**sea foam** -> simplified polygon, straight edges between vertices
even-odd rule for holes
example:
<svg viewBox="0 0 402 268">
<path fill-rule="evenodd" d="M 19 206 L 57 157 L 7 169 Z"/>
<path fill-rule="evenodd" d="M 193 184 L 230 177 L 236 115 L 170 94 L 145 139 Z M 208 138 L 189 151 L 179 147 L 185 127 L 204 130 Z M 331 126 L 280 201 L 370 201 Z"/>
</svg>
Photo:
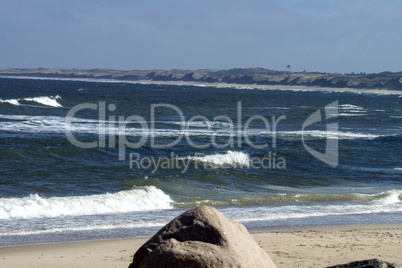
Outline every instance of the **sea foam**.
<svg viewBox="0 0 402 268">
<path fill-rule="evenodd" d="M 18 106 L 21 104 L 18 102 L 18 99 L 5 99 L 7 100 L 0 99 L 0 103 L 6 103 Z"/>
<path fill-rule="evenodd" d="M 173 202 L 170 197 L 154 186 L 144 187 L 145 188 L 122 191 L 115 193 L 110 193 L 95 195 L 63 197 L 50 197 L 48 198 L 42 197 L 37 194 L 32 194 L 27 197 L 19 198 L 0 198 L 0 220 L 17 219 L 49 218 L 71 216 L 92 215 L 107 214 L 122 213 L 138 211 L 146 211 L 166 209 L 171 209 Z"/>
<path fill-rule="evenodd" d="M 340 139 L 347 139 L 351 140 L 356 139 L 374 139 L 380 137 L 382 137 L 382 135 L 378 135 L 374 134 L 357 132 L 339 131 L 334 131 L 312 130 L 306 130 L 304 131 L 285 131 L 279 132 L 276 134 L 280 137 L 294 136 L 298 137 L 300 136 L 318 138 Z"/>
<path fill-rule="evenodd" d="M 242 152 L 234 151 L 230 151 L 230 150 L 223 154 L 216 154 L 200 156 L 192 157 L 187 157 L 187 159 L 198 162 L 210 164 L 211 166 L 218 167 L 249 167 L 250 165 L 250 158 L 248 154 Z"/>
<path fill-rule="evenodd" d="M 7 100 L 0 99 L 0 103 L 6 103 L 18 106 L 23 104 L 25 102 L 33 102 L 41 104 L 45 106 L 56 107 L 64 107 L 59 103 L 56 101 L 61 99 L 62 98 L 58 95 L 55 96 L 49 96 L 33 97 L 17 99 L 5 99 Z"/>
<path fill-rule="evenodd" d="M 386 213 L 402 213 L 402 191 L 394 189 L 389 191 L 376 194 L 360 194 L 360 198 L 363 203 L 357 204 L 330 204 L 323 206 L 324 205 L 304 204 L 299 204 L 279 206 L 271 206 L 251 207 L 241 211 L 237 211 L 235 215 L 231 215 L 233 219 L 243 222 L 269 220 L 284 220 L 305 218 L 314 217 L 320 217 L 359 214 Z"/>
</svg>

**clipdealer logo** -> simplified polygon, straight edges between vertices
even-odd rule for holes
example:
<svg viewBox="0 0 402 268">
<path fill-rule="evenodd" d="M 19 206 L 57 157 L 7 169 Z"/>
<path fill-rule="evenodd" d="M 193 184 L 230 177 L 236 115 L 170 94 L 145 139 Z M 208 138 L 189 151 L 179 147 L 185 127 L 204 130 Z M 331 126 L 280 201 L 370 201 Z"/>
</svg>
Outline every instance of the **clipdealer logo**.
<svg viewBox="0 0 402 268">
<path fill-rule="evenodd" d="M 149 140 L 151 148 L 172 148 L 184 139 L 192 148 L 201 149 L 212 147 L 221 149 L 228 148 L 240 148 L 246 144 L 251 147 L 257 149 L 264 149 L 269 147 L 276 148 L 276 136 L 278 124 L 287 117 L 285 116 L 267 118 L 259 115 L 255 115 L 249 118 L 243 123 L 242 108 L 240 100 L 237 104 L 237 117 L 233 119 L 225 115 L 220 115 L 216 116 L 210 120 L 206 117 L 201 115 L 195 115 L 187 121 L 184 114 L 179 107 L 169 104 L 151 104 L 150 109 L 150 121 L 148 122 L 142 117 L 137 115 L 125 116 L 116 116 L 112 115 L 106 116 L 107 112 L 114 112 L 117 106 L 113 104 L 106 105 L 106 102 L 92 103 L 84 103 L 74 106 L 68 113 L 65 120 L 65 133 L 69 141 L 74 145 L 81 148 L 114 148 L 118 147 L 119 153 L 119 160 L 126 160 L 126 148 L 137 149 L 143 147 Z M 98 112 L 98 120 L 97 129 L 98 139 L 90 142 L 84 142 L 77 139 L 73 134 L 74 130 L 75 115 L 83 110 L 93 110 Z M 180 128 L 174 141 L 163 144 L 156 142 L 158 130 L 156 127 L 156 118 L 157 110 L 165 112 L 168 110 L 177 114 L 180 119 Z M 202 144 L 194 142 L 192 135 L 192 125 L 196 122 L 202 122 L 205 126 L 204 130 L 209 131 L 210 135 L 210 141 Z M 269 134 L 271 142 L 261 143 L 255 143 L 249 138 L 250 131 Z M 140 139 L 135 142 L 126 138 L 131 135 L 129 125 L 135 125 L 141 126 L 136 130 L 140 130 Z M 227 127 L 220 129 L 213 129 L 213 123 L 226 123 Z M 263 128 L 257 129 L 251 127 L 255 121 L 259 121 L 263 123 Z M 223 132 L 228 138 L 225 143 L 219 143 L 217 137 L 222 136 Z"/>
<path fill-rule="evenodd" d="M 338 129 L 339 127 L 337 122 L 331 123 L 326 123 L 326 144 L 325 153 L 322 153 L 309 147 L 305 139 L 305 128 L 315 123 L 323 121 L 323 117 L 321 115 L 321 109 L 315 112 L 308 117 L 303 124 L 302 129 L 302 141 L 303 145 L 309 153 L 321 161 L 333 167 L 337 167 L 339 160 L 339 147 L 338 143 L 339 131 Z M 335 118 L 338 118 L 338 100 L 325 106 L 324 110 L 325 118 L 328 121 Z"/>
<path fill-rule="evenodd" d="M 277 132 L 278 126 L 281 121 L 286 120 L 286 116 L 282 116 L 269 118 L 259 115 L 255 115 L 249 118 L 243 123 L 242 108 L 240 100 L 237 104 L 237 116 L 236 121 L 225 115 L 217 115 L 211 120 L 201 115 L 194 116 L 187 121 L 182 111 L 176 106 L 169 104 L 152 104 L 150 107 L 150 121 L 148 122 L 142 117 L 137 115 L 125 116 L 118 116 L 112 115 L 106 116 L 108 112 L 114 112 L 117 106 L 113 104 L 106 105 L 106 102 L 92 103 L 84 103 L 74 106 L 68 113 L 65 119 L 65 132 L 66 136 L 71 143 L 77 147 L 84 148 L 103 148 L 107 147 L 112 148 L 118 148 L 119 160 L 126 160 L 126 148 L 137 149 L 142 147 L 149 141 L 151 148 L 171 148 L 176 145 L 184 138 L 188 144 L 193 148 L 199 149 L 211 147 L 222 149 L 225 148 L 240 148 L 245 145 L 255 149 L 276 148 L 277 144 Z M 332 167 L 338 166 L 338 123 L 326 123 L 326 144 L 325 153 L 322 153 L 309 147 L 306 138 L 306 128 L 310 126 L 323 121 L 323 117 L 320 109 L 309 116 L 302 125 L 302 143 L 306 150 L 313 156 Z M 163 144 L 155 142 L 157 130 L 155 127 L 156 117 L 156 110 L 164 110 L 168 109 L 178 115 L 180 119 L 180 130 L 176 132 L 177 136 L 174 141 L 167 144 Z M 98 116 L 97 129 L 92 131 L 98 134 L 98 139 L 93 141 L 87 142 L 81 141 L 74 136 L 74 124 L 76 114 L 83 110 L 89 110 L 98 111 Z M 210 141 L 203 144 L 195 143 L 192 139 L 192 131 L 191 127 L 193 122 L 202 122 L 206 129 L 210 134 Z M 338 117 L 338 100 L 325 106 L 324 110 L 325 120 L 333 119 Z M 252 133 L 257 133 L 265 135 L 270 138 L 270 142 L 262 143 L 253 143 L 249 136 Z M 137 129 L 136 135 L 140 137 L 134 142 L 126 137 L 132 135 L 128 126 L 134 124 L 141 127 Z M 218 122 L 220 123 L 225 122 L 227 127 L 223 129 L 213 129 L 212 124 Z M 228 139 L 225 143 L 218 143 L 217 136 L 221 136 L 223 132 Z M 262 122 L 263 128 L 257 129 L 251 127 L 254 121 Z M 278 156 L 282 163 L 282 167 L 286 167 L 285 158 Z M 130 160 L 135 156 L 138 162 L 138 154 L 132 153 L 130 156 Z M 267 155 L 271 156 L 273 152 L 268 152 Z"/>
</svg>

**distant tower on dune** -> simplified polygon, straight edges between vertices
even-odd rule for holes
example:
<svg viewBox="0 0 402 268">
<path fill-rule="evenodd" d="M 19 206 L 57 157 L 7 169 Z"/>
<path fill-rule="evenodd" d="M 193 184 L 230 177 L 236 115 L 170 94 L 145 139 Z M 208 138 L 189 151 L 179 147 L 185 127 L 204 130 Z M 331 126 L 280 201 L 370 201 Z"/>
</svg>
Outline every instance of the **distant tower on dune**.
<svg viewBox="0 0 402 268">
<path fill-rule="evenodd" d="M 286 69 L 284 70 L 292 73 L 293 73 L 293 71 L 291 65 L 287 65 Z"/>
</svg>

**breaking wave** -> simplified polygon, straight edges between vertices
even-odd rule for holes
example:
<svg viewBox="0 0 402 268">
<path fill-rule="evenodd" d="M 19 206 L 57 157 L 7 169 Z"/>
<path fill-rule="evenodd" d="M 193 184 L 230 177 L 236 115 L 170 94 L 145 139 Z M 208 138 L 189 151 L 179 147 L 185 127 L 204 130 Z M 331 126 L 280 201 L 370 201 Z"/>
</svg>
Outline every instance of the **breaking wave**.
<svg viewBox="0 0 402 268">
<path fill-rule="evenodd" d="M 319 203 L 317 204 L 311 203 L 304 205 L 296 205 L 298 204 L 279 206 L 274 206 L 252 207 L 245 213 L 237 211 L 233 218 L 236 220 L 244 222 L 251 221 L 292 219 L 314 217 L 360 214 L 383 213 L 391 213 L 402 212 L 402 190 L 390 190 L 390 191 L 374 194 L 352 194 L 348 196 L 343 196 L 341 199 L 345 198 L 360 201 L 359 203 L 339 204 L 328 204 L 324 206 Z M 303 204 L 303 199 L 299 201 Z"/>
<path fill-rule="evenodd" d="M 246 168 L 250 166 L 250 159 L 249 154 L 247 154 L 242 152 L 234 151 L 230 151 L 230 150 L 225 153 L 221 154 L 216 154 L 200 156 L 190 157 L 185 158 L 193 161 L 202 163 L 206 163 L 211 165 L 211 167 L 235 167 L 239 166 L 242 167 L 246 167 Z"/>
<path fill-rule="evenodd" d="M 14 99 L 5 99 L 7 100 L 0 99 L 0 103 L 6 103 L 18 106 L 21 105 L 32 102 L 40 104 L 45 106 L 56 107 L 64 107 L 56 100 L 60 100 L 62 98 L 58 95 L 54 96 L 45 96 L 28 98 Z"/>
<path fill-rule="evenodd" d="M 330 131 L 312 130 L 308 130 L 306 131 L 290 131 L 278 132 L 278 136 L 298 136 L 311 137 L 318 138 L 339 139 L 351 139 L 349 140 L 358 139 L 374 139 L 380 137 L 382 137 L 382 135 L 373 134 L 367 133 L 351 132 L 343 131 L 336 132 L 338 131 Z"/>
<path fill-rule="evenodd" d="M 0 114 L 0 119 L 7 119 L 0 126 L 0 130 L 6 131 L 30 133 L 64 133 L 66 129 L 65 122 L 66 118 L 59 116 L 42 116 L 20 115 L 4 115 Z M 400 139 L 400 135 L 381 135 L 368 133 L 340 131 L 306 130 L 305 131 L 297 130 L 295 131 L 278 131 L 275 135 L 281 138 L 299 138 L 303 136 L 307 138 L 323 138 L 349 140 L 362 139 L 372 140 L 385 139 Z M 229 130 L 227 131 L 223 130 L 217 131 L 201 129 L 193 129 L 186 131 L 175 129 L 154 129 L 153 132 L 149 130 L 133 127 L 127 127 L 125 130 L 125 135 L 132 136 L 139 136 L 170 137 L 177 137 L 181 135 L 199 136 L 217 136 L 228 137 L 234 133 Z M 71 126 L 71 132 L 80 133 L 88 133 L 99 134 L 99 125 L 102 121 L 91 119 L 73 118 Z M 257 136 L 273 136 L 272 132 L 260 130 L 241 131 L 240 135 Z M 118 132 L 117 125 L 114 131 Z"/>
<path fill-rule="evenodd" d="M 69 216 L 95 215 L 121 213 L 140 211 L 146 211 L 166 209 L 171 209 L 173 202 L 170 197 L 160 190 L 153 186 L 143 187 L 145 188 L 122 191 L 115 193 L 109 193 L 96 195 L 63 197 L 52 197 L 46 198 L 42 197 L 37 194 L 32 194 L 26 197 L 20 198 L 0 198 L 0 220 L 17 219 L 51 218 Z"/>
</svg>

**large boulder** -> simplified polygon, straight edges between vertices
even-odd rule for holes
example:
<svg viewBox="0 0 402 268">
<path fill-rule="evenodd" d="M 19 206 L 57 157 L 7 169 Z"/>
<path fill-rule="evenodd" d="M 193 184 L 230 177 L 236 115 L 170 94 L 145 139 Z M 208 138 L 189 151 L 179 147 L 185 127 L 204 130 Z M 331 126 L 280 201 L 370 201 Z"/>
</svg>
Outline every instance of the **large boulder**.
<svg viewBox="0 0 402 268">
<path fill-rule="evenodd" d="M 214 208 L 206 206 L 201 206 L 187 211 L 174 219 L 164 227 L 141 247 L 137 251 L 129 268 L 223 268 L 229 267 L 250 268 L 271 268 L 276 267 L 268 255 L 254 240 L 243 225 L 224 216 Z"/>
</svg>

